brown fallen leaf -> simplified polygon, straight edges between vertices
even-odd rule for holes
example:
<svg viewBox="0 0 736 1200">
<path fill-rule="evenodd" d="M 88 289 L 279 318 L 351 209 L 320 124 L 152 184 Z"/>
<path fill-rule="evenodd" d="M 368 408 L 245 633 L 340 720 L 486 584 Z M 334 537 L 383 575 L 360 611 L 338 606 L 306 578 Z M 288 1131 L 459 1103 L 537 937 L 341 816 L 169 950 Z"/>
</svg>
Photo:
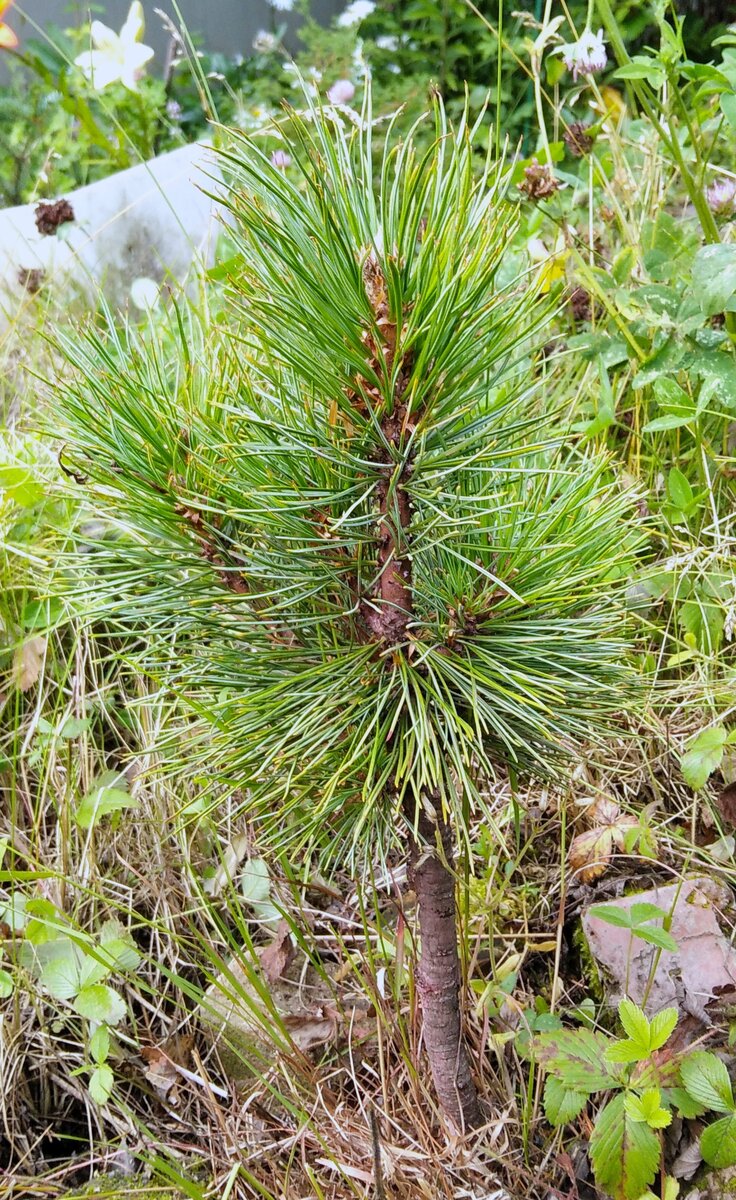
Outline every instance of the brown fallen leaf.
<svg viewBox="0 0 736 1200">
<path fill-rule="evenodd" d="M 329 1041 L 335 1036 L 337 1024 L 335 1015 L 324 1009 L 318 1008 L 314 1014 L 306 1013 L 295 1014 L 284 1017 L 284 1026 L 297 1048 L 304 1052 L 315 1046 Z"/>
<path fill-rule="evenodd" d="M 570 844 L 568 858 L 570 867 L 584 883 L 592 882 L 606 871 L 613 853 L 614 838 L 611 826 L 604 826 L 585 831 L 577 835 Z"/>
<path fill-rule="evenodd" d="M 282 919 L 279 923 L 273 940 L 260 952 L 260 965 L 267 980 L 272 984 L 284 975 L 294 958 L 295 950 L 291 937 L 289 926 L 286 920 Z"/>
<path fill-rule="evenodd" d="M 169 1094 L 179 1080 L 179 1075 L 175 1066 L 169 1057 L 160 1047 L 152 1046 L 143 1046 L 141 1050 L 141 1055 L 146 1062 L 145 1077 L 161 1100 L 169 1099 Z"/>
<path fill-rule="evenodd" d="M 16 650 L 13 662 L 13 675 L 16 686 L 22 691 L 27 691 L 36 683 L 40 675 L 48 642 L 42 637 L 36 637 L 26 642 Z"/>
<path fill-rule="evenodd" d="M 598 798 L 586 811 L 586 818 L 592 827 L 576 836 L 571 843 L 568 854 L 569 864 L 582 882 L 588 883 L 600 877 L 606 870 L 614 853 L 624 849 L 626 833 L 638 825 L 634 817 L 622 813 L 617 802 L 609 797 Z"/>
</svg>

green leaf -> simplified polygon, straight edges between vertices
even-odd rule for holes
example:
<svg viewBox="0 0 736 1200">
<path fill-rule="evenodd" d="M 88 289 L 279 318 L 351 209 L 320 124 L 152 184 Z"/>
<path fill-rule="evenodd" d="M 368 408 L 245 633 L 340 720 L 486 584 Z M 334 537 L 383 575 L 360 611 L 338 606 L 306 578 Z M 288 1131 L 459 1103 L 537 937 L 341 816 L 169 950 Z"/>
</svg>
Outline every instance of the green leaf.
<svg viewBox="0 0 736 1200">
<path fill-rule="evenodd" d="M 586 1028 L 575 1029 L 564 1029 L 535 1037 L 534 1044 L 538 1059 L 544 1069 L 556 1075 L 569 1090 L 576 1090 L 587 1094 L 619 1085 L 619 1078 L 609 1069 L 605 1055 L 610 1042 L 605 1035 Z"/>
<path fill-rule="evenodd" d="M 641 1009 L 629 999 L 624 998 L 619 1002 L 618 1009 L 619 1019 L 630 1040 L 641 1052 L 639 1057 L 644 1057 L 649 1053 L 650 1045 L 650 1032 L 649 1021 Z"/>
<path fill-rule="evenodd" d="M 684 1088 L 678 1087 L 668 1089 L 669 1102 L 674 1105 L 679 1115 L 688 1119 L 693 1119 L 701 1115 L 707 1110 L 707 1106 L 693 1099 Z"/>
<path fill-rule="evenodd" d="M 672 1114 L 661 1105 L 661 1095 L 658 1087 L 645 1090 L 639 1097 L 633 1092 L 625 1093 L 625 1107 L 627 1115 L 634 1121 L 645 1122 L 651 1129 L 660 1129 L 668 1127 L 672 1119 Z"/>
<path fill-rule="evenodd" d="M 113 919 L 104 923 L 100 931 L 101 956 L 107 964 L 110 970 L 123 971 L 131 971 L 136 969 L 141 960 L 141 956 L 131 935 L 120 922 Z"/>
<path fill-rule="evenodd" d="M 681 760 L 681 771 L 685 781 L 694 791 L 704 787 L 708 779 L 721 763 L 727 736 L 726 730 L 721 725 L 703 730 L 688 744 L 688 748 Z"/>
<path fill-rule="evenodd" d="M 709 1125 L 703 1132 L 700 1139 L 700 1151 L 705 1162 L 716 1168 L 730 1167 L 736 1163 L 736 1114 L 732 1114 L 716 1121 Z"/>
<path fill-rule="evenodd" d="M 671 953 L 677 953 L 678 949 L 677 941 L 669 931 L 660 928 L 647 926 L 637 926 L 633 931 L 633 935 L 648 943 Z"/>
<path fill-rule="evenodd" d="M 0 490 L 4 492 L 7 498 L 20 507 L 30 507 L 44 497 L 44 488 L 34 480 L 31 472 L 28 468 L 17 465 L 0 465 Z"/>
<path fill-rule="evenodd" d="M 668 475 L 667 486 L 668 494 L 673 504 L 683 512 L 687 512 L 693 504 L 694 498 L 693 490 L 686 476 L 676 467 L 672 467 Z"/>
<path fill-rule="evenodd" d="M 671 414 L 664 416 L 655 418 L 644 425 L 642 429 L 643 433 L 655 432 L 669 430 L 681 427 L 692 421 L 695 415 L 694 410 L 690 412 L 678 414 Z"/>
<path fill-rule="evenodd" d="M 12 975 L 7 970 L 0 968 L 0 998 L 4 999 L 8 997 L 12 994 L 14 987 L 14 983 Z"/>
<path fill-rule="evenodd" d="M 91 722 L 88 718 L 73 718 L 69 717 L 64 723 L 58 732 L 59 737 L 66 740 L 71 740 L 79 736 L 90 728 Z"/>
<path fill-rule="evenodd" d="M 653 388 L 655 400 L 661 407 L 681 411 L 694 411 L 693 401 L 689 395 L 675 380 L 668 376 L 661 376 L 655 380 Z"/>
<path fill-rule="evenodd" d="M 736 245 L 719 243 L 702 247 L 697 253 L 693 266 L 693 287 L 705 316 L 709 317 L 724 311 L 736 292 Z"/>
<path fill-rule="evenodd" d="M 680 1185 L 678 1180 L 671 1176 L 666 1176 L 664 1182 L 664 1191 L 660 1191 L 657 1195 L 649 1189 L 641 1198 L 641 1200 L 677 1200 L 680 1190 Z"/>
<path fill-rule="evenodd" d="M 681 1076 L 684 1087 L 692 1098 L 710 1110 L 718 1112 L 731 1112 L 735 1109 L 731 1083 L 726 1066 L 715 1054 L 705 1051 L 700 1051 L 687 1056 L 681 1067 Z"/>
<path fill-rule="evenodd" d="M 100 783 L 84 796 L 77 807 L 76 820 L 79 826 L 84 829 L 90 829 L 103 817 L 117 811 L 125 809 L 138 807 L 138 803 L 121 784 L 126 782 L 118 775 L 118 787 Z"/>
<path fill-rule="evenodd" d="M 241 890 L 245 900 L 252 908 L 259 920 L 267 924 L 276 924 L 281 918 L 282 914 L 270 899 L 270 876 L 267 864 L 264 859 L 250 859 L 245 863 L 241 878 Z"/>
<path fill-rule="evenodd" d="M 549 1075 L 545 1083 L 544 1096 L 544 1106 L 547 1119 L 552 1126 L 560 1126 L 568 1123 L 578 1116 L 585 1106 L 588 1097 L 585 1092 L 576 1091 L 567 1087 L 562 1081 L 553 1075 Z"/>
<path fill-rule="evenodd" d="M 636 256 L 633 247 L 629 246 L 625 246 L 614 258 L 612 266 L 612 275 L 615 282 L 620 285 L 624 283 L 629 277 L 636 262 Z"/>
<path fill-rule="evenodd" d="M 677 1008 L 671 1007 L 661 1011 L 654 1016 L 650 1023 L 650 1052 L 661 1048 L 668 1040 L 677 1025 L 678 1013 Z"/>
<path fill-rule="evenodd" d="M 43 952 L 40 980 L 45 989 L 55 998 L 61 1000 L 71 1000 L 80 989 L 80 973 L 85 957 L 80 949 L 69 939 L 60 940 L 46 944 L 38 949 Z"/>
<path fill-rule="evenodd" d="M 93 1101 L 100 1105 L 104 1105 L 109 1101 L 114 1085 L 114 1076 L 110 1067 L 106 1064 L 101 1064 L 96 1067 L 91 1076 L 89 1082 L 89 1093 Z"/>
<path fill-rule="evenodd" d="M 73 1006 L 80 1015 L 90 1020 L 104 1022 L 109 1025 L 116 1025 L 125 1018 L 126 1008 L 124 1001 L 114 989 L 104 984 L 96 984 L 80 990 L 74 1001 Z"/>
<path fill-rule="evenodd" d="M 91 1058 L 98 1064 L 104 1063 L 109 1054 L 110 1044 L 110 1037 L 108 1028 L 105 1024 L 101 1024 L 95 1031 L 90 1039 L 89 1048 Z"/>
<path fill-rule="evenodd" d="M 597 1185 L 617 1200 L 638 1200 L 654 1179 L 660 1162 L 660 1143 L 656 1134 L 646 1123 L 632 1120 L 626 1111 L 624 1095 L 617 1095 L 606 1105 L 597 1118 L 590 1141 L 590 1155 Z"/>
<path fill-rule="evenodd" d="M 632 925 L 636 927 L 645 922 L 657 919 L 664 919 L 669 915 L 664 909 L 657 905 L 650 902 L 637 901 L 632 904 L 630 910 Z"/>
<path fill-rule="evenodd" d="M 43 629 L 48 628 L 56 624 L 63 614 L 63 605 L 60 599 L 54 597 L 30 602 L 24 607 L 21 618 L 23 626 L 27 630 Z"/>
<path fill-rule="evenodd" d="M 608 924 L 618 927 L 630 929 L 632 926 L 632 920 L 629 911 L 613 904 L 599 904 L 591 906 L 589 910 L 589 915 L 603 921 Z"/>
<path fill-rule="evenodd" d="M 648 1050 L 643 1052 L 639 1042 L 631 1039 L 621 1039 L 611 1044 L 606 1051 L 606 1061 L 612 1064 L 622 1064 L 637 1063 L 648 1054 Z"/>
<path fill-rule="evenodd" d="M 720 98 L 720 104 L 721 110 L 728 123 L 735 132 L 736 130 L 736 93 L 731 92 L 722 94 Z"/>
</svg>

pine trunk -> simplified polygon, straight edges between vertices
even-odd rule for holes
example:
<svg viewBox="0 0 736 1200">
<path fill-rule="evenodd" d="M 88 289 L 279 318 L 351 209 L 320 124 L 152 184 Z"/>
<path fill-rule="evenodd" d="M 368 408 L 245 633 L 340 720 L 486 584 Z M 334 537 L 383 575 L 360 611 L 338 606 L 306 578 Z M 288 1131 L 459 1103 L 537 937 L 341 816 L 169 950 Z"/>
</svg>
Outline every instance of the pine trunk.
<svg viewBox="0 0 736 1200">
<path fill-rule="evenodd" d="M 460 968 L 457 943 L 457 916 L 454 879 L 451 868 L 453 835 L 448 823 L 437 824 L 423 811 L 418 818 L 418 838 L 411 837 L 410 867 L 418 903 L 421 949 L 418 980 L 423 1022 L 423 1036 L 438 1100 L 450 1120 L 461 1130 L 475 1128 L 483 1122 L 463 1035 L 460 1004 Z M 360 611 L 368 634 L 395 653 L 407 653 L 414 609 L 412 566 L 410 550 L 411 503 L 406 485 L 411 469 L 411 458 L 402 458 L 401 449 L 408 430 L 414 429 L 420 413 L 411 414 L 404 401 L 409 363 L 407 358 L 398 372 L 394 372 L 398 328 L 390 316 L 386 282 L 374 254 L 364 260 L 363 277 L 383 341 L 371 343 L 376 372 L 395 375 L 393 405 L 380 424 L 386 446 L 377 447 L 376 459 L 385 469 L 376 489 L 378 515 L 376 543 L 378 576 L 373 596 L 362 601 Z M 436 852 L 438 832 L 445 853 Z M 407 814 L 413 830 L 415 813 Z"/>
<path fill-rule="evenodd" d="M 411 849 L 411 875 L 417 899 L 421 948 L 417 982 L 422 1012 L 423 1037 L 437 1096 L 443 1109 L 459 1130 L 477 1128 L 483 1121 L 462 1028 L 460 997 L 461 978 L 457 939 L 457 914 L 454 877 L 450 865 L 452 858 L 452 834 L 448 822 L 436 823 L 423 811 L 419 818 L 418 830 L 424 844 L 414 840 Z M 444 854 L 439 854 L 438 837 Z"/>
</svg>

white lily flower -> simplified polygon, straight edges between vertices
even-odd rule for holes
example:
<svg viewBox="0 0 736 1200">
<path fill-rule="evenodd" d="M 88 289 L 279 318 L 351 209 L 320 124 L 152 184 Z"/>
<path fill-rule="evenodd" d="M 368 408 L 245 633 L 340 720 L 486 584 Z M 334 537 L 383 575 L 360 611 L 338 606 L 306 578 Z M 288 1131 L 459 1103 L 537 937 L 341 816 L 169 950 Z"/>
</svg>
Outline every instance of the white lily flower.
<svg viewBox="0 0 736 1200">
<path fill-rule="evenodd" d="M 134 90 L 145 66 L 154 55 L 154 50 L 141 42 L 145 26 L 144 12 L 140 0 L 133 0 L 126 19 L 119 34 L 99 21 L 92 22 L 90 33 L 94 48 L 79 55 L 74 61 L 97 90 L 102 90 L 118 80 L 130 90 Z"/>
</svg>

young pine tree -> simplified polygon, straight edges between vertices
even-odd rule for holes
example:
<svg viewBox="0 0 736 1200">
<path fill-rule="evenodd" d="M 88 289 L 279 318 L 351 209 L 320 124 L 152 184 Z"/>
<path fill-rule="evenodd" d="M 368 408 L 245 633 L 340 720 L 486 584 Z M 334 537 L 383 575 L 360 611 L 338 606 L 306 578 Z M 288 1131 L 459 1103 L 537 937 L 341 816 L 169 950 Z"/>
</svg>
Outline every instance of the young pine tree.
<svg viewBox="0 0 736 1200">
<path fill-rule="evenodd" d="M 627 526 L 629 500 L 606 484 L 604 466 L 576 453 L 565 458 L 546 436 L 528 353 L 543 316 L 524 282 L 501 287 L 499 272 L 515 219 L 503 167 L 478 154 L 465 121 L 452 130 L 438 101 L 417 149 L 414 131 L 375 147 L 369 96 L 358 127 L 317 106 L 285 123 L 293 165 L 286 172 L 244 136 L 223 157 L 237 248 L 230 319 L 219 337 L 198 341 L 184 316 L 178 348 L 131 332 L 69 343 L 67 352 L 79 370 L 60 393 L 68 444 L 117 531 L 96 556 L 96 576 L 130 636 L 142 635 L 150 661 L 160 647 L 184 697 L 208 722 L 206 739 L 184 743 L 200 776 L 206 762 L 219 786 L 242 786 L 263 837 L 293 854 L 309 846 L 330 857 L 406 852 L 418 904 L 423 1037 L 438 1098 L 455 1126 L 473 1128 L 483 1120 L 462 1028 L 454 866 L 454 843 L 467 844 L 470 821 L 484 813 L 484 786 L 499 768 L 554 773 L 577 740 L 597 737 L 619 715 L 629 687 L 614 595 L 634 538 Z"/>
</svg>

